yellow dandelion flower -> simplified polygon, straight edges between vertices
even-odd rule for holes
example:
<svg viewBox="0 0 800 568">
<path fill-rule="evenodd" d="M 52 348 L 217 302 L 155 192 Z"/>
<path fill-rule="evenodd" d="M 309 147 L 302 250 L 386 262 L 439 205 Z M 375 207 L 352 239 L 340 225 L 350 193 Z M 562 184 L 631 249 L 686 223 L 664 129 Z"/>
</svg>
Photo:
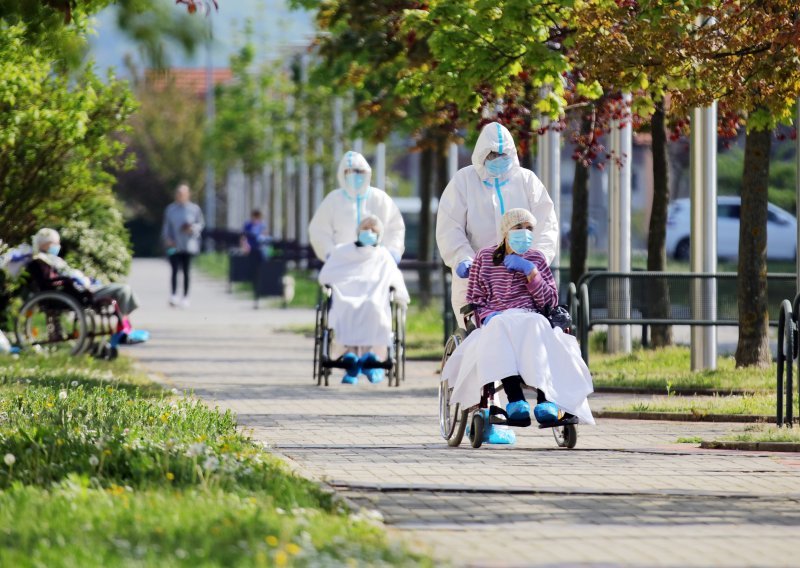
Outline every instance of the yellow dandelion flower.
<svg viewBox="0 0 800 568">
<path fill-rule="evenodd" d="M 278 566 L 286 566 L 288 562 L 288 556 L 285 551 L 280 550 L 276 552 L 274 557 L 275 565 Z"/>
<path fill-rule="evenodd" d="M 294 556 L 300 553 L 301 549 L 297 544 L 293 543 L 290 543 L 286 545 L 286 550 L 288 554 Z"/>
<path fill-rule="evenodd" d="M 174 473 L 170 472 L 167 472 L 166 477 L 167 480 L 172 481 L 176 478 L 175 477 Z"/>
<path fill-rule="evenodd" d="M 266 543 L 270 546 L 273 547 L 277 546 L 279 542 L 277 538 L 272 535 L 270 535 L 265 538 Z"/>
</svg>

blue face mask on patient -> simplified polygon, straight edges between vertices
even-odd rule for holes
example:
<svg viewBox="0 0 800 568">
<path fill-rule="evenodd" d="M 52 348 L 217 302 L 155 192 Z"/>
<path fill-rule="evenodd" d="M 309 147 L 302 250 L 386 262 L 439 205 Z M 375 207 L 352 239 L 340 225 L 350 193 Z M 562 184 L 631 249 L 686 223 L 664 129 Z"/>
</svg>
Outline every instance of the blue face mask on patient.
<svg viewBox="0 0 800 568">
<path fill-rule="evenodd" d="M 50 255 L 58 256 L 59 253 L 61 248 L 59 244 L 52 244 L 54 245 L 50 245 L 47 251 Z"/>
<path fill-rule="evenodd" d="M 358 241 L 362 246 L 374 246 L 377 244 L 378 238 L 377 234 L 370 230 L 362 230 L 359 232 Z"/>
<path fill-rule="evenodd" d="M 533 233 L 527 229 L 515 229 L 508 232 L 508 244 L 514 252 L 520 255 L 529 250 L 533 241 Z"/>
</svg>

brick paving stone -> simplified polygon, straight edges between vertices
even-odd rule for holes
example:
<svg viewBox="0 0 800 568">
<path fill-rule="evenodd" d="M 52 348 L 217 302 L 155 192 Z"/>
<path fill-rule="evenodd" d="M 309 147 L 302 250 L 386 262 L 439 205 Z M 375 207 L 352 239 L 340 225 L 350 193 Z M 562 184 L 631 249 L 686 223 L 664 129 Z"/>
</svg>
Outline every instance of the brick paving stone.
<svg viewBox="0 0 800 568">
<path fill-rule="evenodd" d="M 456 566 L 795 566 L 796 537 L 800 532 L 800 458 L 759 452 L 710 451 L 675 442 L 679 437 L 696 436 L 711 438 L 745 427 L 733 424 L 601 420 L 596 427 L 580 427 L 576 450 L 557 449 L 549 431 L 519 430 L 515 447 L 448 448 L 438 435 L 437 362 L 408 362 L 406 383 L 397 389 L 362 381 L 356 388 L 340 385 L 334 374 L 331 388 L 318 388 L 312 381 L 312 339 L 287 331 L 290 326 L 313 325 L 312 310 L 253 309 L 250 299 L 226 294 L 224 284 L 195 273 L 190 310 L 167 308 L 167 264 L 159 260 L 135 260 L 131 281 L 143 304 L 133 321 L 153 334 L 150 343 L 129 350 L 161 383 L 203 397 L 211 405 L 235 412 L 243 429 L 289 462 L 301 474 L 330 484 L 356 505 L 381 510 L 391 534 Z M 620 402 L 621 395 L 594 395 L 591 404 L 597 409 Z"/>
</svg>

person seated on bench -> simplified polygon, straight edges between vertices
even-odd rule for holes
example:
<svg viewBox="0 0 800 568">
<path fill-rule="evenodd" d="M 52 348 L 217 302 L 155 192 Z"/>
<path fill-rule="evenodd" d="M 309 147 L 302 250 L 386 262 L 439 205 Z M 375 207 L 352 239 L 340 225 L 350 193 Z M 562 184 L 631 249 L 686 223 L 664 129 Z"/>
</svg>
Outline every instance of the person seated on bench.
<svg viewBox="0 0 800 568">
<path fill-rule="evenodd" d="M 318 278 L 319 284 L 331 286 L 332 298 L 329 320 L 339 351 L 345 351 L 341 361 L 347 365 L 343 383 L 356 385 L 359 373 L 363 373 L 372 383 L 380 382 L 384 377 L 384 368 L 370 368 L 370 365 L 386 359 L 386 348 L 392 341 L 392 316 L 390 308 L 390 289 L 394 289 L 395 300 L 401 304 L 408 305 L 410 298 L 401 273 L 390 251 L 381 245 L 384 225 L 376 215 L 368 215 L 358 226 L 357 240 L 334 248 L 321 270 Z"/>
<path fill-rule="evenodd" d="M 581 423 L 594 424 L 587 397 L 593 390 L 591 375 L 581 358 L 577 341 L 559 328 L 552 328 L 548 319 L 539 313 L 548 306 L 556 307 L 558 298 L 557 289 L 544 255 L 531 247 L 536 219 L 528 210 L 518 208 L 507 211 L 501 219 L 502 240 L 498 246 L 487 247 L 479 251 L 470 272 L 466 302 L 473 305 L 480 327 L 472 332 L 456 350 L 443 369 L 442 378 L 454 386 L 452 400 L 467 408 L 479 403 L 483 385 L 501 381 L 508 400 L 506 411 L 509 421 L 522 425 L 530 420 L 530 406 L 523 393 L 522 384 L 536 388 L 538 392 L 534 415 L 541 425 L 555 424 L 576 415 Z M 494 443 L 513 443 L 512 431 L 504 431 L 510 435 Z"/>
<path fill-rule="evenodd" d="M 33 238 L 33 256 L 26 269 L 35 283 L 41 290 L 54 289 L 54 282 L 60 282 L 70 291 L 78 293 L 87 290 L 95 301 L 110 299 L 116 302 L 120 317 L 119 330 L 111 337 L 110 344 L 116 346 L 121 343 L 140 343 L 149 339 L 149 332 L 142 330 L 133 330 L 128 316 L 138 307 L 137 299 L 129 284 L 104 284 L 88 277 L 79 270 L 71 268 L 64 259 L 58 256 L 61 247 L 59 234 L 55 229 L 41 228 Z"/>
</svg>

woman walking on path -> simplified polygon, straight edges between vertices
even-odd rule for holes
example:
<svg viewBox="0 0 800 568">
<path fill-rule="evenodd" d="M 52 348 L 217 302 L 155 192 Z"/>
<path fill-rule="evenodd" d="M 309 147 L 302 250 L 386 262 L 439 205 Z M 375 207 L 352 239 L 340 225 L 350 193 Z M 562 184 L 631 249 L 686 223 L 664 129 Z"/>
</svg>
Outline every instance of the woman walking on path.
<svg viewBox="0 0 800 568">
<path fill-rule="evenodd" d="M 190 189 L 188 185 L 182 183 L 175 191 L 175 201 L 168 206 L 165 211 L 162 232 L 162 237 L 171 266 L 171 295 L 169 301 L 171 306 L 189 307 L 190 270 L 191 258 L 200 251 L 200 239 L 202 230 L 204 226 L 204 219 L 200 206 L 190 201 Z M 178 287 L 178 271 L 183 272 L 183 297 L 179 298 L 177 293 Z"/>
</svg>

